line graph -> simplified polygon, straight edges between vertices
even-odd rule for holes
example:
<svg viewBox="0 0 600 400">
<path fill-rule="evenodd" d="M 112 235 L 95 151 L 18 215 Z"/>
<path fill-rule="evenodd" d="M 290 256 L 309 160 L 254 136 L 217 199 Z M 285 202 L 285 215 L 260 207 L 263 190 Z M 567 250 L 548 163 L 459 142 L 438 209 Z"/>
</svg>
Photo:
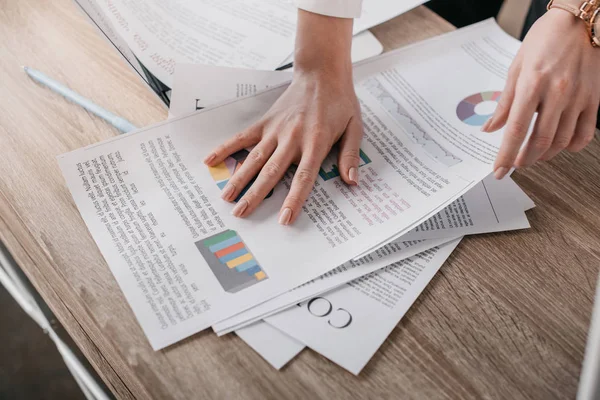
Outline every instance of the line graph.
<svg viewBox="0 0 600 400">
<path fill-rule="evenodd" d="M 370 78 L 363 84 L 367 90 L 384 108 L 389 114 L 399 125 L 413 142 L 419 145 L 436 160 L 449 167 L 461 163 L 463 160 L 457 157 L 442 146 L 425 131 L 410 115 L 378 80 L 374 78 Z"/>
</svg>

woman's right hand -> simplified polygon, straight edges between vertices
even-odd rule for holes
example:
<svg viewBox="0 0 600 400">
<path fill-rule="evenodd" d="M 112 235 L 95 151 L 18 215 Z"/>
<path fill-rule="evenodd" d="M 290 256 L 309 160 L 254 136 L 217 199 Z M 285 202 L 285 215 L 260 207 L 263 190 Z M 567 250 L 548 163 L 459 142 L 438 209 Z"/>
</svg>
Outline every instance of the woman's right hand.
<svg viewBox="0 0 600 400">
<path fill-rule="evenodd" d="M 282 178 L 292 164 L 298 165 L 290 189 L 278 216 L 279 224 L 288 225 L 296 220 L 313 187 L 322 163 L 334 144 L 339 143 L 338 167 L 341 177 L 347 184 L 356 185 L 358 180 L 359 151 L 363 132 L 359 104 L 354 91 L 350 53 L 353 20 L 328 17 L 300 10 L 296 48 L 294 77 L 292 83 L 261 120 L 216 148 L 204 161 L 209 166 L 216 166 L 238 150 L 254 146 L 241 167 L 232 176 L 222 192 L 222 198 L 232 203 L 253 178 L 257 178 L 231 211 L 234 216 L 243 218 L 251 214 Z"/>
</svg>

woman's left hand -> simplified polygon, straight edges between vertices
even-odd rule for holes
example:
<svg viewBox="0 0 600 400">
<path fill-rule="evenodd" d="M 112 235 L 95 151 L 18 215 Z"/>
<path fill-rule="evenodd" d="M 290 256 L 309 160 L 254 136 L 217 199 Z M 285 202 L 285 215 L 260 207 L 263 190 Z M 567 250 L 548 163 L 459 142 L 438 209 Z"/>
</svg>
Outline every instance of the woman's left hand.
<svg viewBox="0 0 600 400">
<path fill-rule="evenodd" d="M 507 125 L 503 141 L 494 166 L 495 177 L 501 180 L 512 167 L 527 167 L 539 160 L 549 160 L 565 149 L 576 152 L 581 150 L 594 138 L 598 108 L 600 103 L 600 50 L 591 46 L 585 24 L 567 12 L 559 9 L 552 9 L 534 24 L 527 36 L 509 71 L 507 82 L 495 114 L 481 129 L 486 132 L 493 132 Z M 521 148 L 536 110 L 538 115 L 532 134 L 526 145 Z"/>
</svg>

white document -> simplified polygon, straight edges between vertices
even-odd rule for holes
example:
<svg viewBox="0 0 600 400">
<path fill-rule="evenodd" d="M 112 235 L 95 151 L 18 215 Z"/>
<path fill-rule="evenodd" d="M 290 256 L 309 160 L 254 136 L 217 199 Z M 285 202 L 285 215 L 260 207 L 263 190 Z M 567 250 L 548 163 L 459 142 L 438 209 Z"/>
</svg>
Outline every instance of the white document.
<svg viewBox="0 0 600 400">
<path fill-rule="evenodd" d="M 263 71 L 189 64 L 178 64 L 175 71 L 173 92 L 169 116 L 174 117 L 192 112 L 210 105 L 232 99 L 247 96 L 285 82 L 291 78 L 291 73 L 281 71 Z M 514 203 L 522 204 L 527 198 L 519 188 L 509 179 L 498 181 L 490 177 L 463 196 L 472 207 L 460 207 L 461 198 L 454 203 L 454 211 L 442 212 L 429 220 L 437 219 L 442 222 L 431 223 L 439 232 L 446 233 L 446 229 L 461 229 L 462 221 L 480 220 L 469 215 L 470 208 L 479 206 L 479 202 L 469 201 L 477 190 L 488 192 L 487 185 L 491 194 L 483 205 L 495 208 L 507 209 L 514 214 L 514 210 L 519 210 Z M 260 320 L 237 330 L 236 334 L 271 364 L 274 368 L 279 369 L 295 356 L 305 346 L 296 340 Z M 501 210 L 501 216 L 495 221 L 485 221 L 487 227 L 498 226 L 498 231 L 512 229 L 506 223 L 504 227 L 499 222 L 503 215 Z M 358 346 L 356 350 L 364 354 L 365 347 Z M 515 229 L 529 226 L 525 217 L 525 224 L 519 225 Z M 424 222 L 422 230 L 432 231 Z M 283 311 L 284 315 L 295 314 L 289 311 Z M 278 313 L 271 317 L 278 321 Z M 420 233 L 415 230 L 404 237 L 409 236 L 413 233 Z M 504 217 L 503 221 L 512 222 Z M 446 244 L 443 248 L 450 247 Z M 314 288 L 319 291 L 324 289 Z M 378 338 L 382 335 L 374 335 Z"/>
<path fill-rule="evenodd" d="M 383 46 L 373 34 L 369 31 L 364 31 L 353 36 L 351 50 L 351 60 L 353 63 L 365 60 L 381 54 L 383 51 Z M 290 58 L 290 61 L 293 61 L 293 54 Z"/>
<path fill-rule="evenodd" d="M 267 318 L 268 322 L 354 374 L 358 374 L 389 335 L 461 240 L 457 239 L 442 246 L 433 248 L 403 261 L 388 266 L 381 270 L 351 282 L 337 289 Z"/>
<path fill-rule="evenodd" d="M 280 369 L 302 351 L 305 346 L 304 344 L 268 324 L 264 322 L 259 322 L 235 331 L 237 335 L 276 369 Z"/>
<path fill-rule="evenodd" d="M 498 181 L 491 175 L 443 210 L 400 238 L 403 241 L 450 238 L 466 235 L 524 229 L 529 228 L 529 223 L 520 206 L 515 207 L 515 199 L 524 195 L 519 187 L 510 179 Z M 252 95 L 262 90 L 287 82 L 291 79 L 291 73 L 283 71 L 264 71 L 190 64 L 177 64 L 169 116 L 180 116 L 204 108 L 209 105 Z"/>
<path fill-rule="evenodd" d="M 172 77 L 176 63 L 197 63 L 258 69 L 274 69 L 293 52 L 297 14 L 297 9 L 293 2 L 284 0 L 174 0 L 170 1 L 150 0 L 142 2 L 130 0 L 95 0 L 100 18 L 107 21 L 146 68 L 168 87 L 172 87 Z M 365 0 L 363 6 L 363 15 L 354 23 L 354 33 L 358 33 L 422 4 L 425 0 L 413 0 L 398 2 L 389 2 L 385 0 Z"/>
<path fill-rule="evenodd" d="M 250 96 L 269 88 L 290 82 L 292 78 L 292 71 L 276 71 L 254 70 L 241 68 L 221 67 L 199 64 L 179 64 L 175 67 L 174 84 L 172 90 L 169 117 L 178 117 L 205 108 L 209 106 L 238 98 Z"/>
<path fill-rule="evenodd" d="M 403 316 L 435 272 L 458 243 L 460 239 L 453 241 L 426 251 L 346 284 L 335 290 L 310 299 L 303 303 L 266 318 L 269 323 L 291 334 L 318 352 L 357 375 L 390 332 L 393 327 Z M 525 211 L 535 207 L 533 201 L 520 190 L 511 201 L 517 201 Z M 350 305 L 357 305 L 358 314 Z M 369 298 L 362 302 L 363 297 Z"/>
<path fill-rule="evenodd" d="M 243 68 L 221 67 L 203 64 L 177 64 L 175 68 L 169 113 L 170 116 L 180 116 L 225 101 L 253 95 L 260 91 L 291 81 L 292 77 L 292 70 L 277 71 L 257 70 Z M 370 32 L 364 32 L 353 38 L 353 61 L 359 61 L 380 54 L 383 48 Z M 292 62 L 291 57 L 282 64 Z"/>
<path fill-rule="evenodd" d="M 467 187 L 472 188 L 482 177 L 479 173 L 484 171 L 489 172 L 502 140 L 503 131 L 487 134 L 481 132 L 480 127 L 492 115 L 505 83 L 507 72 L 521 43 L 501 30 L 493 20 L 489 20 L 377 58 L 378 68 L 384 69 L 380 74 L 372 75 L 375 62 L 362 62 L 355 69 L 355 79 L 361 82 L 356 89 L 362 106 L 367 141 L 378 149 L 406 145 L 396 139 L 376 137 L 369 139 L 371 133 L 386 132 L 393 123 L 429 158 L 445 166 L 460 180 L 469 182 Z M 395 166 L 400 175 L 412 173 L 405 167 L 412 162 L 382 150 L 381 154 Z M 406 233 L 401 231 L 387 240 L 394 240 Z M 444 75 L 438 73 L 440 65 L 444 66 Z M 425 75 L 431 78 L 428 82 L 420 81 Z M 446 178 L 436 178 L 434 186 Z M 399 62 L 396 57 L 404 57 L 405 62 Z M 379 118 L 382 109 L 386 118 Z M 367 254 L 373 247 L 360 255 Z M 372 68 L 360 68 L 368 65 Z M 373 118 L 368 117 L 372 111 Z"/>
<path fill-rule="evenodd" d="M 92 22 L 103 35 L 107 41 L 113 45 L 125 59 L 134 70 L 145 80 L 143 69 L 139 64 L 131 50 L 120 35 L 117 34 L 110 20 L 105 16 L 96 1 L 92 0 L 74 0 L 81 8 L 83 12 Z"/>
<path fill-rule="evenodd" d="M 217 324 L 212 328 L 220 335 L 228 333 L 235 329 L 241 328 L 259 320 L 285 310 L 289 307 L 337 287 L 341 287 L 354 279 L 358 279 L 368 274 L 377 272 L 380 268 L 379 257 L 384 255 L 389 246 L 384 246 L 379 251 L 369 255 L 373 259 L 377 260 L 377 262 L 358 263 L 350 262 L 308 283 L 285 294 L 272 299 L 249 310 Z M 415 242 L 401 242 L 404 250 L 398 253 L 388 250 L 391 254 L 386 255 L 385 261 L 389 264 L 395 263 L 426 251 L 434 247 L 440 247 L 455 239 L 435 239 Z M 509 190 L 506 194 L 511 196 L 510 203 L 516 208 L 526 211 L 535 207 L 534 203 L 521 189 L 516 190 Z M 509 179 L 505 178 L 501 181 L 493 181 L 498 183 Z M 518 187 L 511 180 L 511 185 Z"/>
<path fill-rule="evenodd" d="M 176 117 L 223 101 L 250 95 L 274 85 L 279 84 L 291 78 L 291 72 L 263 71 L 201 65 L 179 64 L 176 68 L 174 89 L 172 93 L 169 117 Z M 237 335 L 276 369 L 280 369 L 303 349 L 304 345 L 263 321 L 259 321 L 236 331 Z"/>
<path fill-rule="evenodd" d="M 176 117 L 208 106 L 215 103 L 255 94 L 256 92 L 287 81 L 291 78 L 291 73 L 282 71 L 262 71 L 201 65 L 183 64 L 177 64 L 175 74 L 169 116 Z M 297 341 L 279 331 L 263 321 L 259 321 L 236 330 L 236 334 L 275 368 L 279 369 L 295 356 L 304 346 Z"/>
<path fill-rule="evenodd" d="M 260 69 L 275 69 L 280 63 L 293 50 L 296 19 L 296 10 L 292 5 L 277 1 L 253 0 L 176 0 L 170 1 L 150 0 L 142 2 L 130 0 L 96 0 L 103 12 L 140 61 L 165 85 L 172 87 L 172 77 L 176 63 L 186 62 Z"/>
<path fill-rule="evenodd" d="M 524 229 L 528 229 L 530 225 L 523 211 L 522 204 L 522 199 L 527 197 L 519 187 L 508 177 L 502 180 L 496 180 L 493 175 L 490 175 L 454 202 L 407 234 L 401 237 L 401 240 L 417 240 L 443 238 Z"/>
<path fill-rule="evenodd" d="M 338 270 L 333 272 L 341 272 L 336 274 L 331 273 L 300 288 L 293 291 L 289 294 L 284 295 L 262 304 L 233 318 L 233 324 L 237 319 L 238 326 L 242 326 L 246 324 L 238 322 L 245 318 L 250 321 L 258 320 L 260 314 L 268 320 L 272 317 L 277 321 L 277 315 L 281 312 L 285 313 L 296 308 L 293 304 L 301 302 L 303 297 L 305 299 L 314 298 L 322 294 L 325 290 L 327 280 L 335 279 L 335 282 L 331 282 L 331 287 L 339 286 L 341 289 L 336 289 L 348 294 L 352 292 L 342 290 L 344 288 L 363 279 L 366 275 L 361 276 L 351 282 L 347 281 L 346 285 L 341 285 L 345 273 Z M 525 211 L 532 209 L 536 205 L 522 190 L 512 192 L 508 192 L 513 196 L 510 200 L 514 207 L 516 202 Z M 313 341 L 312 349 L 317 349 L 326 348 L 323 351 L 317 350 L 327 357 L 330 352 L 327 348 L 326 344 L 336 340 L 335 335 L 336 330 L 329 330 L 324 332 L 320 331 L 323 342 L 317 341 Z M 373 348 L 368 346 L 353 349 L 358 358 L 354 358 L 349 355 L 344 359 L 357 360 L 368 360 L 372 354 L 370 351 Z M 379 336 L 370 336 L 376 343 L 379 337 L 382 343 L 387 335 L 385 325 L 381 331 L 379 325 L 373 324 L 371 330 L 379 332 Z M 381 289 L 382 294 L 392 296 L 394 286 L 390 286 Z M 424 259 L 424 254 L 431 254 L 431 249 L 420 252 L 411 259 Z M 452 241 L 447 244 L 441 244 L 436 248 L 449 249 Z M 357 335 L 353 343 L 363 340 L 362 335 Z M 277 325 L 290 333 L 291 330 L 281 325 Z M 382 270 L 377 270 L 371 274 L 378 274 Z M 311 324 L 307 324 L 305 329 L 310 329 Z M 339 352 L 339 348 L 334 348 L 334 352 Z M 400 262 L 403 266 L 407 259 Z M 429 245 L 436 241 L 428 241 Z M 388 265 L 386 269 L 391 267 L 394 265 Z M 288 305 L 283 307 L 287 300 Z M 439 261 L 443 264 L 443 259 Z M 222 332 L 227 332 L 230 330 L 225 330 Z M 355 330 L 354 333 L 360 333 Z M 458 243 L 458 239 L 454 242 Z M 377 312 L 376 308 L 373 312 Z M 299 337 L 300 333 L 295 337 Z"/>
<path fill-rule="evenodd" d="M 509 179 L 498 181 L 490 176 L 452 204 L 404 236 L 399 240 L 406 241 L 429 239 L 451 238 L 463 235 L 504 231 L 529 228 L 529 224 L 520 206 L 515 207 L 515 201 L 519 204 L 522 197 L 526 197 L 518 187 Z M 286 73 L 270 71 L 258 71 L 198 65 L 182 64 L 177 66 L 175 77 L 174 94 L 171 105 L 171 113 L 178 115 L 193 111 L 198 108 L 200 94 L 204 94 L 199 107 L 203 107 L 208 103 L 225 100 L 229 97 L 240 97 L 250 95 L 287 80 Z M 305 296 L 315 295 L 308 286 L 299 291 L 294 291 L 265 303 L 258 307 L 216 325 L 215 329 L 221 334 L 230 331 L 232 327 L 259 320 L 260 316 L 300 300 Z M 341 281 L 333 282 L 327 287 L 323 286 L 320 290 L 326 290 L 339 285 Z M 370 268 L 380 268 L 381 263 L 370 265 Z M 203 79 L 194 79 L 199 75 Z"/>
<path fill-rule="evenodd" d="M 360 302 L 361 296 L 356 296 L 356 290 L 344 290 L 344 288 L 358 288 L 370 274 L 343 285 L 333 291 L 320 295 L 321 299 L 312 296 L 310 310 L 307 301 L 300 308 L 293 306 L 270 316 L 265 319 L 284 331 L 291 333 L 303 343 L 312 343 L 310 347 L 354 373 L 358 373 L 389 334 L 390 318 L 379 318 L 374 322 L 374 316 L 378 316 L 382 309 L 382 303 L 369 301 Z M 249 329 L 262 332 L 260 334 L 240 336 L 246 341 L 276 368 L 279 363 L 271 360 L 286 355 L 291 358 L 297 348 L 297 340 L 278 336 L 261 352 L 265 337 L 279 334 L 268 330 L 269 324 L 260 321 L 235 331 L 239 335 Z M 417 269 L 423 262 L 427 267 L 423 270 L 429 275 L 437 262 L 441 265 L 444 261 L 443 254 L 455 247 L 460 239 L 424 251 L 410 258 L 390 265 L 371 274 L 378 275 L 385 281 L 391 276 L 385 272 L 391 269 L 405 268 L 409 271 L 414 271 L 412 263 L 416 263 Z M 338 299 L 350 299 L 351 305 L 358 301 L 360 314 L 370 316 L 361 320 L 363 329 L 344 330 L 343 338 L 348 340 L 340 340 L 338 332 L 347 320 L 344 312 L 331 310 L 327 315 L 319 316 L 318 307 L 333 303 L 330 295 L 332 292 L 338 306 Z M 505 199 L 515 208 L 515 201 L 525 211 L 535 207 L 533 201 L 520 190 L 509 190 L 504 194 L 509 198 Z M 398 285 L 384 285 L 376 285 L 382 297 L 395 298 Z M 402 312 L 400 307 L 410 307 L 410 298 L 403 292 L 402 302 L 390 312 L 401 318 L 406 311 Z M 424 286 L 421 275 L 409 275 Z M 409 293 L 415 294 L 417 289 L 412 282 Z M 368 326 L 369 335 L 364 336 L 364 326 Z M 497 182 L 510 181 L 506 178 L 502 181 L 489 180 L 492 185 Z M 317 296 L 321 288 L 316 287 L 313 296 Z M 356 315 L 352 314 L 352 324 L 356 325 Z M 344 301 L 344 310 L 349 305 Z M 406 281 L 402 280 L 400 285 L 405 285 Z M 375 306 L 369 309 L 369 303 Z M 362 346 L 366 340 L 368 345 Z M 378 278 L 376 284 L 382 281 Z M 360 341 L 361 346 L 355 346 Z M 325 316 L 329 317 L 325 323 Z"/>
<path fill-rule="evenodd" d="M 507 67 L 520 44 L 490 21 L 365 62 L 355 68 L 358 95 L 362 105 L 365 134 L 361 155 L 361 177 L 358 187 L 348 187 L 340 181 L 334 155 L 326 161 L 304 210 L 292 227 L 281 227 L 277 222 L 277 212 L 287 193 L 291 178 L 289 174 L 250 218 L 240 219 L 230 216 L 232 205 L 220 200 L 220 190 L 237 164 L 243 162 L 244 154 L 234 156 L 218 168 L 209 170 L 201 162 L 211 149 L 261 117 L 286 87 L 282 86 L 239 100 L 178 118 L 63 155 L 58 159 L 75 202 L 155 350 L 161 348 L 301 285 L 408 232 L 458 198 L 489 174 L 503 133 L 483 134 L 470 120 L 462 122 L 456 108 L 477 93 L 503 87 L 505 78 L 498 70 Z M 443 77 L 436 73 L 442 63 L 448 70 Z M 486 56 L 486 63 L 481 63 L 482 51 Z"/>
<path fill-rule="evenodd" d="M 351 59 L 353 63 L 367 59 L 378 55 L 383 52 L 383 46 L 370 31 L 364 31 L 357 34 L 352 38 Z M 294 54 L 292 52 L 281 64 L 282 67 L 287 65 L 293 61 Z"/>
<path fill-rule="evenodd" d="M 381 269 L 390 264 L 406 259 L 436 246 L 444 244 L 457 238 L 445 238 L 441 239 L 407 242 L 398 241 L 390 243 L 365 257 L 359 260 L 347 262 L 323 275 L 306 283 L 301 286 L 280 295 L 213 325 L 213 330 L 220 336 L 241 328 L 267 317 L 314 296 L 329 291 L 353 280 Z"/>
</svg>

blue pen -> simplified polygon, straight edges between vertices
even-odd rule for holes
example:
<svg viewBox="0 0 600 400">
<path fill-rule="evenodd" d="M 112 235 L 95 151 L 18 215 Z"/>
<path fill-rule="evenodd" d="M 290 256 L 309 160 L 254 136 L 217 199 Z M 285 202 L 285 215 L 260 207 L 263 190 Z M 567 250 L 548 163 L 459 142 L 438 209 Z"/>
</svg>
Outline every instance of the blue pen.
<svg viewBox="0 0 600 400">
<path fill-rule="evenodd" d="M 64 97 L 68 100 L 82 107 L 93 114 L 103 119 L 115 127 L 123 133 L 126 133 L 137 129 L 138 128 L 125 119 L 116 115 L 105 109 L 97 105 L 88 99 L 82 96 L 42 73 L 41 72 L 25 66 L 23 69 L 33 80 L 45 86 Z"/>
</svg>

